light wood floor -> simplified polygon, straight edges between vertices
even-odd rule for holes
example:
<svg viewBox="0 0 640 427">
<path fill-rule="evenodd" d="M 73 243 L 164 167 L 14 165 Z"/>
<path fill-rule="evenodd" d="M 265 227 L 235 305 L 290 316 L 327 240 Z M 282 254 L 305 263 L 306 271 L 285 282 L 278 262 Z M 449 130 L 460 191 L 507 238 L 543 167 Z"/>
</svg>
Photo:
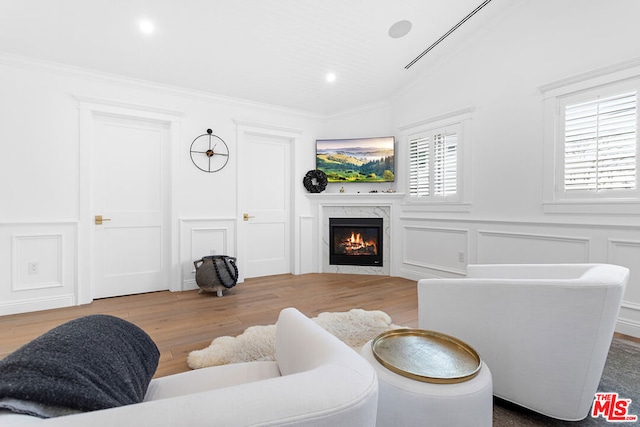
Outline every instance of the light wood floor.
<svg viewBox="0 0 640 427">
<path fill-rule="evenodd" d="M 128 320 L 145 330 L 156 343 L 161 353 L 160 362 L 156 373 L 157 377 L 190 370 L 185 362 L 190 351 L 207 347 L 213 339 L 219 336 L 236 336 L 249 326 L 275 324 L 280 310 L 287 307 L 295 307 L 311 318 L 325 311 L 347 311 L 352 308 L 360 308 L 368 310 L 382 310 L 390 315 L 394 323 L 410 327 L 417 327 L 417 293 L 415 281 L 395 277 L 335 274 L 308 274 L 299 276 L 283 275 L 249 279 L 228 291 L 220 298 L 211 293 L 199 294 L 197 290 L 181 292 L 159 292 L 97 300 L 87 305 L 0 317 L 0 359 L 41 334 L 69 320 L 90 314 L 111 314 Z"/>
</svg>

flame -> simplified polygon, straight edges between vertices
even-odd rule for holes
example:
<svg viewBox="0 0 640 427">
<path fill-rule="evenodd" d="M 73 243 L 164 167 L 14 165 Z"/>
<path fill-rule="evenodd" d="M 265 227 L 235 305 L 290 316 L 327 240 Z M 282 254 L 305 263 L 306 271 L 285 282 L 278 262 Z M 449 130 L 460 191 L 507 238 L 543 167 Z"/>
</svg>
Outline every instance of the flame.
<svg viewBox="0 0 640 427">
<path fill-rule="evenodd" d="M 362 238 L 360 233 L 355 234 L 357 233 L 352 232 L 350 239 L 351 246 L 352 245 L 356 245 L 363 246 L 364 244 L 364 242 Z"/>
<path fill-rule="evenodd" d="M 373 249 L 373 253 L 377 255 L 377 243 L 373 240 L 365 241 L 360 233 L 357 233 L 352 231 L 351 236 L 343 241 L 344 246 L 347 253 L 356 253 L 364 249 L 371 248 Z"/>
</svg>

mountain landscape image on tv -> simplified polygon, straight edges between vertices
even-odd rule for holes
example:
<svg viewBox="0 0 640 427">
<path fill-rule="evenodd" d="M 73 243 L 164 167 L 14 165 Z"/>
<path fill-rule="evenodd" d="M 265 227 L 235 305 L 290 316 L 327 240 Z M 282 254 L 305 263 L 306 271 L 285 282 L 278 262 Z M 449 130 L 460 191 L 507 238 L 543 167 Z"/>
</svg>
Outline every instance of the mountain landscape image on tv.
<svg viewBox="0 0 640 427">
<path fill-rule="evenodd" d="M 316 168 L 324 172 L 327 176 L 328 182 L 391 182 L 395 181 L 394 160 L 394 146 L 395 140 L 394 136 L 384 137 L 337 139 L 321 139 L 316 141 Z"/>
</svg>

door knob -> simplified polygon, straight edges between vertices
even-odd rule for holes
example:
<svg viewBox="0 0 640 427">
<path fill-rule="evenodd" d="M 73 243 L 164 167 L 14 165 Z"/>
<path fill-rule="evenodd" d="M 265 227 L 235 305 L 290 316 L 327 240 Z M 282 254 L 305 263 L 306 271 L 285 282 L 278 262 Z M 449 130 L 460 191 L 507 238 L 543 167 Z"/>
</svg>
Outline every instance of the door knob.
<svg viewBox="0 0 640 427">
<path fill-rule="evenodd" d="M 95 224 L 98 225 L 102 225 L 103 223 L 103 221 L 111 221 L 111 219 L 107 218 L 103 218 L 102 215 L 95 215 Z"/>
<path fill-rule="evenodd" d="M 254 216 L 250 216 L 248 213 L 244 213 L 243 216 L 244 221 L 248 221 L 250 218 L 254 218 Z"/>
</svg>

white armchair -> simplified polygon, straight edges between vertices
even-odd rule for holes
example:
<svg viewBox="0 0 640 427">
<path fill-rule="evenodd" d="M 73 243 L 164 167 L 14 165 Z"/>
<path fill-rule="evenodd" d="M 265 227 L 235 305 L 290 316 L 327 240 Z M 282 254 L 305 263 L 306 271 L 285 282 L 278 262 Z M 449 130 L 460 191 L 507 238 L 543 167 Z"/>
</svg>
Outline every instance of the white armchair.
<svg viewBox="0 0 640 427">
<path fill-rule="evenodd" d="M 424 279 L 418 282 L 419 327 L 453 335 L 472 345 L 491 369 L 495 396 L 554 418 L 565 420 L 581 420 L 587 416 L 600 380 L 611 342 L 629 272 L 627 268 L 605 264 L 571 264 L 513 265 L 468 265 L 466 278 Z"/>
<path fill-rule="evenodd" d="M 143 402 L 101 410 L 45 419 L 0 410 L 0 426 L 34 425 L 72 427 L 151 426 L 298 426 L 330 427 L 345 426 L 375 426 L 378 396 L 378 384 L 376 372 L 368 362 L 344 343 L 294 308 L 285 308 L 279 315 L 276 336 L 276 361 L 258 361 L 210 367 L 152 379 Z"/>
</svg>

